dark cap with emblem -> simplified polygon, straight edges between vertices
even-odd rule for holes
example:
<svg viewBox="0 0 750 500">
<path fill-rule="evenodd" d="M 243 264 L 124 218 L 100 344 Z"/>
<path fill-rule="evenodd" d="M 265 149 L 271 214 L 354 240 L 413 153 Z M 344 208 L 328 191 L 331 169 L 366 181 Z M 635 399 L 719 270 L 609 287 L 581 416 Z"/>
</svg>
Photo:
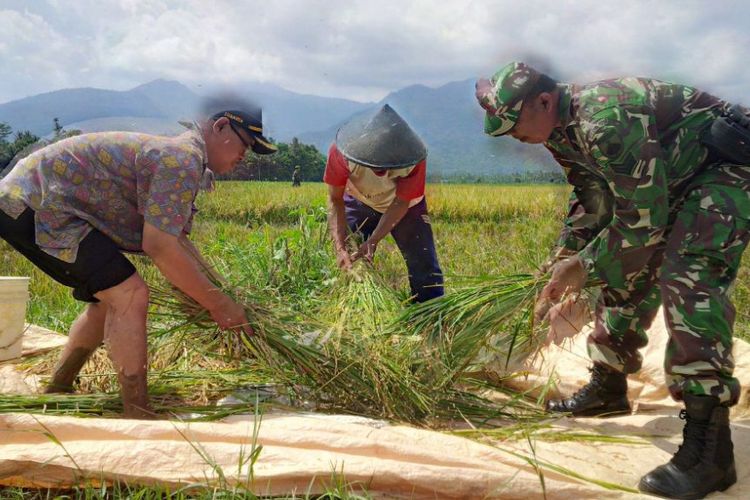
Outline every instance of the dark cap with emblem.
<svg viewBox="0 0 750 500">
<path fill-rule="evenodd" d="M 427 149 L 425 144 L 398 113 L 387 104 L 381 107 L 364 113 L 355 117 L 339 129 L 336 135 L 336 145 L 338 149 L 347 159 L 363 166 L 373 168 L 392 169 L 412 166 L 427 158 Z"/>
<path fill-rule="evenodd" d="M 214 120 L 224 117 L 228 119 L 231 126 L 236 129 L 242 129 L 252 137 L 254 141 L 251 147 L 252 151 L 257 154 L 269 154 L 277 152 L 277 147 L 263 135 L 263 129 L 262 110 L 260 106 L 231 94 L 216 97 L 212 97 L 203 103 L 203 116 L 209 117 Z"/>
<path fill-rule="evenodd" d="M 252 151 L 257 154 L 271 154 L 277 152 L 277 147 L 263 136 L 262 115 L 261 108 L 254 110 L 242 110 L 236 109 L 226 110 L 215 113 L 211 118 L 215 120 L 224 117 L 228 118 L 233 126 L 240 128 L 248 132 L 254 141 L 251 147 Z"/>
</svg>

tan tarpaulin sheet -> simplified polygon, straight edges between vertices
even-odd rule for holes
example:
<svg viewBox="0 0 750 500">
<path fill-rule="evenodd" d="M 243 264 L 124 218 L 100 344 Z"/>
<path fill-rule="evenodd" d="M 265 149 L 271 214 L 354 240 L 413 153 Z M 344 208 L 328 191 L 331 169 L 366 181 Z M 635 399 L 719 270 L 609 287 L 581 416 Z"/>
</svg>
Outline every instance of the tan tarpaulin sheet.
<svg viewBox="0 0 750 500">
<path fill-rule="evenodd" d="M 638 497 L 632 494 L 605 489 L 585 479 L 605 481 L 633 488 L 641 475 L 669 458 L 679 440 L 683 422 L 676 418 L 676 408 L 661 387 L 664 328 L 660 322 L 652 330 L 652 343 L 645 353 L 646 365 L 641 378 L 631 378 L 632 394 L 639 409 L 635 415 L 606 419 L 559 419 L 554 425 L 562 431 L 603 432 L 638 440 L 638 445 L 575 441 L 512 441 L 488 445 L 441 433 L 353 417 L 312 415 L 265 415 L 260 426 L 258 442 L 263 448 L 253 470 L 252 491 L 258 494 L 286 495 L 321 492 L 336 471 L 345 481 L 364 485 L 375 496 L 414 498 L 542 498 L 542 489 L 538 471 L 521 457 L 535 456 L 541 466 L 547 498 L 603 498 Z M 124 480 L 130 483 L 180 486 L 197 482 L 223 485 L 212 463 L 220 467 L 228 487 L 249 482 L 247 465 L 238 471 L 239 458 L 250 453 L 254 420 L 253 416 L 234 417 L 222 423 L 147 422 L 106 419 L 90 419 L 12 414 L 0 416 L 0 484 L 31 487 L 67 486 L 89 482 Z M 587 379 L 584 332 L 566 349 L 553 347 L 529 364 L 530 376 L 519 386 L 526 388 L 547 380 L 554 366 L 564 391 Z M 744 498 L 750 496 L 750 420 L 742 420 L 742 411 L 736 411 L 733 428 L 739 483 L 717 498 Z M 740 378 L 750 383 L 748 345 L 738 341 L 735 350 Z M 1 377 L 16 377 L 17 386 L 32 385 L 8 364 Z M 565 468 L 583 477 L 579 480 L 546 465 Z M 53 434 L 59 443 L 44 435 Z"/>
</svg>

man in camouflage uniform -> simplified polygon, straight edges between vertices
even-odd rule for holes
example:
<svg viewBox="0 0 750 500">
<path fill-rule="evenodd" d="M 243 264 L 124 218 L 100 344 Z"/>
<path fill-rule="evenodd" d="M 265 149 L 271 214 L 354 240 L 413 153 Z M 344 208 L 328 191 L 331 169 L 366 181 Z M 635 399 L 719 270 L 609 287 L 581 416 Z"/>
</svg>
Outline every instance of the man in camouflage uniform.
<svg viewBox="0 0 750 500">
<path fill-rule="evenodd" d="M 701 141 L 704 133 L 729 107 L 724 101 L 690 87 L 643 78 L 620 78 L 583 85 L 560 84 L 523 63 L 508 63 L 490 78 L 477 81 L 477 99 L 486 111 L 485 132 L 494 136 L 508 134 L 523 142 L 544 144 L 562 166 L 573 188 L 557 261 L 541 298 L 555 301 L 578 291 L 590 280 L 603 283 L 602 294 L 597 305 L 595 327 L 587 343 L 593 364 L 591 381 L 571 398 L 547 402 L 549 411 L 591 416 L 629 411 L 626 376 L 640 369 L 642 360 L 638 350 L 647 344 L 646 329 L 651 325 L 659 305 L 663 304 L 670 337 L 664 362 L 671 395 L 686 404 L 684 442 L 670 462 L 645 475 L 638 486 L 644 491 L 674 498 L 698 498 L 717 490 L 724 490 L 736 481 L 727 409 L 738 401 L 740 386 L 733 376 L 732 331 L 735 311 L 728 294 L 750 236 L 750 165 L 733 164 Z"/>
</svg>

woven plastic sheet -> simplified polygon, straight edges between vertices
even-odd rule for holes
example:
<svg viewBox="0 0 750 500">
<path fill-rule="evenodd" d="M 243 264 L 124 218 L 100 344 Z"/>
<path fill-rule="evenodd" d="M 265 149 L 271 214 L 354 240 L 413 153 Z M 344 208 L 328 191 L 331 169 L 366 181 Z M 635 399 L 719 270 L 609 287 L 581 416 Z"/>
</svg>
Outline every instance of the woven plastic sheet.
<svg viewBox="0 0 750 500">
<path fill-rule="evenodd" d="M 636 414 L 607 419 L 557 419 L 543 431 L 501 441 L 489 434 L 475 441 L 447 433 L 396 425 L 357 417 L 307 414 L 266 415 L 257 424 L 253 415 L 233 417 L 217 424 L 60 417 L 19 414 L 0 415 L 0 485 L 55 488 L 120 481 L 133 485 L 158 485 L 175 489 L 197 483 L 229 488 L 244 487 L 259 495 L 314 495 L 341 481 L 367 490 L 375 498 L 635 498 L 639 495 L 604 485 L 633 489 L 642 475 L 670 458 L 681 438 L 682 421 L 677 418 L 678 407 L 665 395 L 661 365 L 666 334 L 660 322 L 651 330 L 651 343 L 644 353 L 646 364 L 640 377 L 631 377 L 631 393 L 636 405 Z M 528 377 L 517 380 L 519 389 L 529 389 L 558 376 L 563 393 L 588 379 L 584 332 L 564 348 L 552 347 L 527 364 Z M 732 426 L 739 480 L 736 485 L 714 498 L 744 498 L 750 495 L 750 421 L 744 419 L 745 396 L 735 411 Z M 735 349 L 740 379 L 748 383 L 748 344 L 738 341 Z M 263 446 L 250 474 L 250 464 L 238 465 L 259 445 Z M 257 440 L 252 438 L 258 424 Z"/>
</svg>

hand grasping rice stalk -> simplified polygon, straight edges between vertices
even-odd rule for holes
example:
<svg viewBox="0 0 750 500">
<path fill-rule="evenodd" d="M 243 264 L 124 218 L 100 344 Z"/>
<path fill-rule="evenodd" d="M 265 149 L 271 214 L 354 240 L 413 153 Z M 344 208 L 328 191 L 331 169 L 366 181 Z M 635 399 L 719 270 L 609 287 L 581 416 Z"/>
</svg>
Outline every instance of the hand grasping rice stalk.
<svg viewBox="0 0 750 500">
<path fill-rule="evenodd" d="M 152 302 L 161 308 L 160 314 L 173 320 L 181 319 L 181 331 L 189 330 L 196 339 L 210 331 L 211 341 L 205 344 L 215 346 L 218 339 L 224 350 L 236 356 L 253 357 L 274 371 L 279 382 L 303 386 L 312 392 L 311 396 L 331 407 L 349 411 L 410 421 L 420 420 L 428 411 L 431 401 L 425 389 L 408 369 L 404 369 L 386 354 L 382 354 L 362 337 L 355 335 L 341 335 L 335 343 L 324 342 L 313 332 L 325 332 L 321 324 L 292 312 L 279 301 L 273 299 L 270 293 L 263 293 L 249 286 L 231 289 L 222 285 L 223 290 L 245 307 L 248 319 L 255 332 L 252 337 L 232 332 L 218 332 L 210 325 L 208 313 L 190 298 L 175 289 L 154 286 L 152 290 Z"/>
</svg>

